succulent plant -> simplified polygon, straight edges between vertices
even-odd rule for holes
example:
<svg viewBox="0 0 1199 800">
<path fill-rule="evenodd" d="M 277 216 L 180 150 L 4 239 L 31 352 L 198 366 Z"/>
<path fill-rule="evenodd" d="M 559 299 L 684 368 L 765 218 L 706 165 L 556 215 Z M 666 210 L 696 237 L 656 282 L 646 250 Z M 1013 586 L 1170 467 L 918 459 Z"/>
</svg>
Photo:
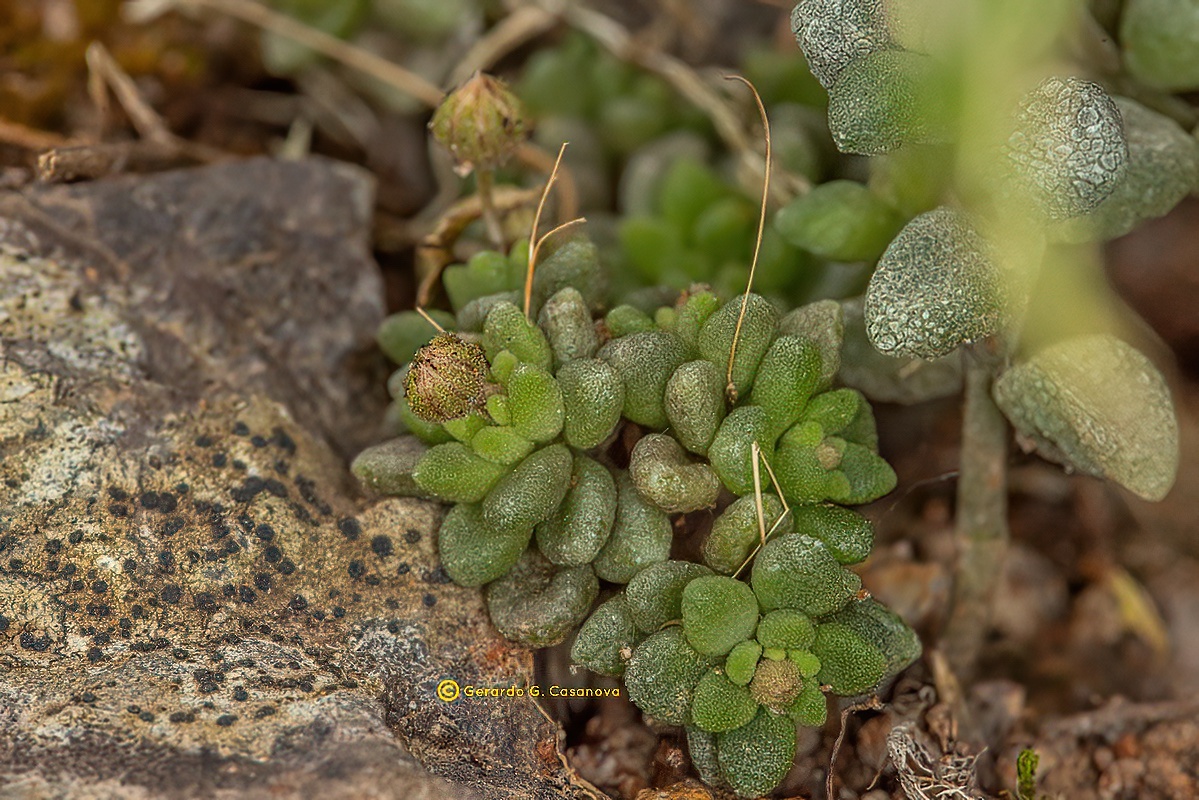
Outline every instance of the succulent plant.
<svg viewBox="0 0 1199 800">
<path fill-rule="evenodd" d="M 1199 60 L 1195 56 L 1199 43 L 1199 18 L 1195 13 L 1194 4 L 1186 0 L 1127 0 L 1121 17 L 1119 35 L 1126 68 L 1135 77 L 1150 86 L 1171 91 L 1187 91 L 1199 88 Z"/>
<path fill-rule="evenodd" d="M 1088 474 L 1109 478 L 1148 500 L 1161 500 L 1173 485 L 1179 458 L 1178 429 L 1168 388 L 1162 376 L 1140 352 L 1110 335 L 1100 334 L 1069 338 L 1044 349 L 1000 375 L 993 390 L 998 405 L 1021 433 L 1029 437 L 1044 455 Z"/>
<path fill-rule="evenodd" d="M 1026 95 L 1017 114 L 1016 128 L 1007 142 L 1007 156 L 1015 166 L 1017 177 L 1050 219 L 1063 219 L 1091 212 L 1116 189 L 1128 162 L 1128 148 L 1118 107 L 1102 87 L 1092 82 L 1074 78 L 1050 77 Z"/>
</svg>

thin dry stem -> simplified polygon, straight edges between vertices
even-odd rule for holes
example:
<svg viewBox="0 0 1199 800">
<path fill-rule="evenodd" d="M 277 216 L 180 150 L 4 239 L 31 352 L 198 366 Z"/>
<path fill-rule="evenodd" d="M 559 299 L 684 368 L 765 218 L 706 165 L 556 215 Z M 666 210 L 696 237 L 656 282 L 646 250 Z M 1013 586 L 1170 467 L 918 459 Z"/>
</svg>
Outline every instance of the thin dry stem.
<svg viewBox="0 0 1199 800">
<path fill-rule="evenodd" d="M 756 512 L 760 536 L 760 542 L 759 547 L 764 546 L 766 542 L 766 532 L 761 487 L 761 478 L 759 460 L 761 452 L 759 443 L 755 440 L 751 444 L 752 469 Z"/>
<path fill-rule="evenodd" d="M 250 0 L 173 0 L 175 6 L 207 9 L 231 16 L 267 31 L 292 40 L 321 54 L 391 85 L 431 107 L 439 105 L 445 93 L 438 87 L 419 75 L 361 48 Z"/>
<path fill-rule="evenodd" d="M 445 329 L 440 325 L 426 312 L 424 308 L 418 305 L 419 306 L 415 306 L 415 311 L 440 333 L 446 333 Z"/>
<path fill-rule="evenodd" d="M 530 235 L 530 246 L 526 278 L 524 290 L 524 300 L 523 307 L 526 318 L 530 318 L 533 277 L 538 250 L 541 242 L 537 238 L 537 231 L 545 203 L 556 179 L 561 161 L 568 143 L 563 141 L 537 206 Z"/>
<path fill-rule="evenodd" d="M 461 84 L 477 71 L 485 71 L 507 55 L 538 36 L 552 29 L 558 22 L 557 17 L 543 9 L 533 6 L 523 6 L 506 15 L 473 44 L 470 49 L 460 60 L 449 77 L 447 84 L 456 86 Z"/>
<path fill-rule="evenodd" d="M 758 92 L 749 80 L 741 76 L 727 76 L 732 80 L 738 80 L 745 84 L 752 92 L 759 111 L 764 129 L 765 145 L 765 168 L 759 221 L 753 254 L 746 285 L 730 351 L 726 376 L 726 393 L 730 403 L 736 402 L 737 392 L 732 378 L 737 347 L 746 312 L 758 261 L 765 225 L 767 204 L 769 196 L 770 174 L 772 155 L 771 136 L 768 116 Z"/>
</svg>

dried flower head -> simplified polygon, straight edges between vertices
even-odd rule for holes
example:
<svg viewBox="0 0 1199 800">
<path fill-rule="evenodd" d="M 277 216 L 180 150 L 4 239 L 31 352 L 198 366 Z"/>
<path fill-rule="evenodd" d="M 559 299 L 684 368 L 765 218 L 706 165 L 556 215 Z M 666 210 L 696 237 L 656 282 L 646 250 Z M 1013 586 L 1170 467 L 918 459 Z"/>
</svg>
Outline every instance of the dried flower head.
<svg viewBox="0 0 1199 800">
<path fill-rule="evenodd" d="M 525 113 L 521 102 L 502 80 L 477 72 L 470 80 L 448 95 L 437 109 L 430 123 L 430 128 L 437 141 L 450 150 L 458 163 L 460 172 L 465 175 L 476 168 L 491 169 L 504 164 L 526 135 Z"/>
<path fill-rule="evenodd" d="M 405 398 L 414 414 L 427 421 L 441 423 L 464 417 L 485 407 L 489 366 L 483 351 L 479 346 L 451 333 L 442 333 L 417 351 L 410 365 L 405 381 Z"/>
</svg>

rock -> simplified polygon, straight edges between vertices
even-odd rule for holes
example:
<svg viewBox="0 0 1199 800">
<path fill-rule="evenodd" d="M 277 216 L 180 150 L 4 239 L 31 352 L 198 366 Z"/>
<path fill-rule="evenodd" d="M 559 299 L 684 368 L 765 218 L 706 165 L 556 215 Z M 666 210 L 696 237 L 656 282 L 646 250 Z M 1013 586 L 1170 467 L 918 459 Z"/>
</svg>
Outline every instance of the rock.
<svg viewBox="0 0 1199 800">
<path fill-rule="evenodd" d="M 390 499 L 362 509 L 355 499 L 345 457 L 367 443 L 383 410 L 385 365 L 370 340 L 382 316 L 380 279 L 366 247 L 373 186 L 358 170 L 318 160 L 292 163 L 259 159 L 192 170 L 0 194 L 0 655 L 6 668 L 0 673 L 0 783 L 20 796 L 87 798 L 197 797 L 555 798 L 576 796 L 555 757 L 554 730 L 526 698 L 438 700 L 439 682 L 506 687 L 530 681 L 531 656 L 505 643 L 490 627 L 478 592 L 454 587 L 438 564 L 434 535 L 442 507 L 416 499 Z"/>
</svg>

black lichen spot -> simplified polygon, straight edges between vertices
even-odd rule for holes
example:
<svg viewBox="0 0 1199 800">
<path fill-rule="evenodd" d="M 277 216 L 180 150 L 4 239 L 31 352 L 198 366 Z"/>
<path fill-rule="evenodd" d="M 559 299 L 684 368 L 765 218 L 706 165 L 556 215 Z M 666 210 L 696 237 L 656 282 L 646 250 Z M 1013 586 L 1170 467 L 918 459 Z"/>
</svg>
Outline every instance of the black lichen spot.
<svg viewBox="0 0 1199 800">
<path fill-rule="evenodd" d="M 296 570 L 296 564 L 290 559 L 285 558 L 277 567 L 278 571 L 285 576 L 293 574 Z"/>
<path fill-rule="evenodd" d="M 169 574 L 174 572 L 175 568 L 175 562 L 174 555 L 171 551 L 165 550 L 158 553 L 157 560 L 156 571 L 162 574 Z M 169 602 L 174 602 L 167 598 L 165 588 L 163 594 L 163 599 Z"/>
<path fill-rule="evenodd" d="M 22 649 L 30 650 L 36 652 L 45 652 L 50 648 L 51 641 L 48 635 L 37 637 L 29 632 L 23 632 L 19 638 L 19 644 Z"/>
<path fill-rule="evenodd" d="M 321 610 L 312 610 L 312 616 L 318 621 L 323 621 L 327 616 L 325 612 Z"/>
<path fill-rule="evenodd" d="M 118 621 L 118 626 L 122 631 L 126 631 L 131 630 L 133 624 L 131 619 L 127 617 L 121 617 Z"/>
<path fill-rule="evenodd" d="M 234 700 L 239 702 L 246 701 L 249 696 L 248 692 L 241 686 L 236 686 L 232 696 Z"/>
<path fill-rule="evenodd" d="M 376 575 L 367 575 L 364 580 L 368 585 L 373 586 L 377 586 L 381 584 L 381 579 Z"/>
<path fill-rule="evenodd" d="M 233 469 L 244 472 L 248 469 L 248 465 L 242 460 L 238 459 L 234 459 L 232 463 Z"/>
<path fill-rule="evenodd" d="M 24 567 L 24 563 L 22 559 L 14 558 L 9 561 L 8 567 L 10 571 L 15 572 L 20 572 Z"/>
<path fill-rule="evenodd" d="M 226 466 L 228 459 L 226 454 L 222 452 L 217 452 L 212 455 L 211 460 L 212 466 L 220 468 Z"/>
<path fill-rule="evenodd" d="M 250 429 L 243 421 L 236 421 L 232 429 L 233 434 L 239 436 L 246 436 L 250 434 Z"/>
<path fill-rule="evenodd" d="M 270 563 L 278 563 L 282 558 L 282 551 L 278 546 L 270 545 L 264 549 L 263 554 L 266 561 Z"/>
<path fill-rule="evenodd" d="M 332 610 L 333 618 L 341 619 L 346 615 L 346 611 L 343 607 L 339 606 L 335 606 Z"/>
<path fill-rule="evenodd" d="M 284 498 L 288 496 L 288 490 L 285 484 L 274 478 L 269 478 L 264 481 L 265 490 L 274 497 Z"/>
<path fill-rule="evenodd" d="M 187 494 L 190 490 L 190 486 L 185 482 L 180 482 L 175 485 L 174 489 L 178 494 L 183 495 Z"/>
<path fill-rule="evenodd" d="M 257 448 L 262 448 L 267 446 L 268 440 L 264 437 L 260 435 L 253 435 L 250 440 L 252 445 Z"/>
<path fill-rule="evenodd" d="M 208 612 L 216 610 L 218 606 L 215 596 L 209 592 L 201 592 L 195 596 L 195 607 L 199 610 Z"/>
<path fill-rule="evenodd" d="M 389 633 L 394 634 L 398 634 L 400 630 L 399 624 L 395 621 L 391 621 L 386 626 Z"/>
<path fill-rule="evenodd" d="M 264 706 L 255 711 L 255 718 L 260 719 L 276 714 L 276 709 L 271 706 Z"/>
<path fill-rule="evenodd" d="M 277 446 L 288 453 L 294 453 L 296 449 L 296 444 L 292 438 L 281 428 L 275 427 L 272 433 L 272 439 Z"/>
<path fill-rule="evenodd" d="M 422 536 L 421 532 L 415 529 L 408 529 L 405 534 L 405 541 L 409 544 L 416 544 L 421 540 Z"/>
<path fill-rule="evenodd" d="M 141 707 L 135 704 L 132 704 L 126 707 L 126 712 L 135 715 L 141 713 Z"/>
<path fill-rule="evenodd" d="M 246 513 L 242 513 L 238 515 L 237 520 L 238 524 L 244 532 L 248 533 L 252 532 L 255 526 L 255 523 L 252 517 Z"/>
<path fill-rule="evenodd" d="M 144 722 L 151 723 L 155 721 L 155 715 L 150 712 L 146 711 L 139 714 L 139 719 Z"/>
<path fill-rule="evenodd" d="M 122 502 L 129 499 L 129 493 L 119 487 L 111 486 L 107 488 L 107 495 L 115 501 Z"/>
<path fill-rule="evenodd" d="M 376 555 L 381 558 L 385 558 L 389 556 L 393 553 L 393 547 L 392 540 L 386 535 L 380 534 L 372 538 L 371 543 L 371 548 Z"/>
<path fill-rule="evenodd" d="M 133 619 L 141 619 L 145 617 L 145 610 L 143 606 L 139 604 L 131 606 L 130 612 Z M 156 606 L 157 602 L 157 598 L 151 598 L 150 604 Z"/>
<path fill-rule="evenodd" d="M 423 578 L 426 582 L 438 585 L 443 585 L 452 582 L 451 579 L 442 566 L 439 566 L 432 570 L 429 570 L 424 573 Z"/>
<path fill-rule="evenodd" d="M 226 597 L 233 597 L 237 591 L 235 586 L 231 584 L 225 584 L 222 588 L 222 594 Z"/>
<path fill-rule="evenodd" d="M 208 435 L 202 435 L 197 437 L 194 441 L 195 446 L 203 448 L 209 447 L 213 444 L 213 440 Z"/>
<path fill-rule="evenodd" d="M 109 587 L 106 581 L 102 580 L 97 580 L 93 582 L 91 589 L 95 594 L 103 594 L 107 592 Z"/>
<path fill-rule="evenodd" d="M 194 722 L 195 716 L 193 712 L 176 711 L 169 715 L 168 720 L 172 723 L 181 724 Z"/>
<path fill-rule="evenodd" d="M 7 631 L 12 621 L 4 614 L 0 614 L 0 632 L 4 632 Z"/>
<path fill-rule="evenodd" d="M 409 573 L 411 569 L 410 565 L 406 562 L 401 562 L 397 567 L 396 572 L 397 576 L 401 576 L 405 575 Z"/>
<path fill-rule="evenodd" d="M 254 583 L 258 590 L 265 592 L 270 590 L 272 586 L 271 576 L 267 573 L 259 573 L 254 576 Z"/>
<path fill-rule="evenodd" d="M 365 572 L 365 566 L 361 560 L 352 560 L 348 566 L 348 573 L 351 578 L 354 579 L 360 578 Z"/>
<path fill-rule="evenodd" d="M 97 696 L 93 693 L 89 691 L 85 691 L 80 697 L 81 701 L 85 703 L 93 703 L 97 700 Z"/>
<path fill-rule="evenodd" d="M 86 609 L 89 616 L 99 618 L 103 618 L 109 616 L 111 612 L 110 608 L 107 604 L 101 603 L 89 603 Z"/>
<path fill-rule="evenodd" d="M 432 594 L 426 593 L 422 599 L 423 604 L 427 607 L 431 607 L 435 605 L 438 599 Z"/>
<path fill-rule="evenodd" d="M 115 517 L 120 518 L 124 518 L 128 517 L 129 513 L 128 507 L 124 504 L 118 503 L 112 503 L 108 509 L 110 514 Z"/>
<path fill-rule="evenodd" d="M 57 539 L 52 539 L 45 542 L 44 549 L 47 554 L 54 555 L 60 552 L 62 548 L 62 541 Z"/>
<path fill-rule="evenodd" d="M 349 540 L 355 540 L 360 536 L 361 530 L 361 524 L 355 517 L 344 517 L 338 521 L 337 525 L 341 533 Z"/>
<path fill-rule="evenodd" d="M 247 586 L 241 586 L 238 591 L 238 595 L 240 602 L 247 604 L 253 603 L 256 599 L 256 592 Z"/>
<path fill-rule="evenodd" d="M 70 544 L 79 544 L 83 538 L 83 534 L 82 530 L 75 530 L 68 536 L 68 540 Z"/>
<path fill-rule="evenodd" d="M 139 563 L 134 558 L 126 558 L 123 563 L 123 572 L 127 574 L 132 574 L 136 572 Z"/>
<path fill-rule="evenodd" d="M 301 612 L 308 608 L 308 600 L 301 595 L 296 594 L 289 603 L 289 607 L 294 611 Z"/>
<path fill-rule="evenodd" d="M 95 663 L 100 661 L 104 658 L 102 650 L 97 647 L 92 647 L 87 652 L 87 657 L 90 662 Z"/>
<path fill-rule="evenodd" d="M 249 476 L 243 482 L 241 486 L 230 490 L 230 494 L 235 501 L 242 503 L 247 503 L 251 501 L 260 493 L 265 490 L 265 483 L 262 478 L 255 476 Z"/>
<path fill-rule="evenodd" d="M 61 575 L 65 578 L 69 578 L 76 573 L 77 569 L 76 565 L 69 563 L 62 567 Z"/>
<path fill-rule="evenodd" d="M 255 535 L 260 539 L 264 541 L 271 541 L 275 535 L 274 529 L 269 524 L 259 524 L 255 530 Z"/>
<path fill-rule="evenodd" d="M 172 650 L 172 656 L 178 660 L 186 660 L 190 658 L 190 652 L 185 649 L 181 648 L 176 648 Z"/>
</svg>

